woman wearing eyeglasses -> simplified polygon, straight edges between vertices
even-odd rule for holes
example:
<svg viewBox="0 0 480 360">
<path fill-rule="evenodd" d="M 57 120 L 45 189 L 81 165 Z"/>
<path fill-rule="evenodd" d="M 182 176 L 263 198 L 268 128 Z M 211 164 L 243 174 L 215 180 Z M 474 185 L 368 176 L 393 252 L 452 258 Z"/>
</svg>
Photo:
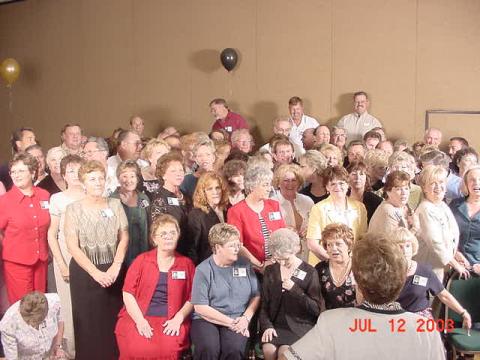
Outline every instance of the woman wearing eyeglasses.
<svg viewBox="0 0 480 360">
<path fill-rule="evenodd" d="M 151 242 L 156 248 L 137 257 L 129 268 L 123 289 L 124 308 L 120 312 L 115 332 L 120 351 L 120 359 L 178 359 L 182 353 L 189 345 L 190 314 L 193 309 L 190 298 L 195 267 L 191 260 L 175 252 L 180 233 L 180 229 L 177 221 L 172 215 L 162 214 L 156 218 L 151 226 L 150 235 Z"/>
</svg>

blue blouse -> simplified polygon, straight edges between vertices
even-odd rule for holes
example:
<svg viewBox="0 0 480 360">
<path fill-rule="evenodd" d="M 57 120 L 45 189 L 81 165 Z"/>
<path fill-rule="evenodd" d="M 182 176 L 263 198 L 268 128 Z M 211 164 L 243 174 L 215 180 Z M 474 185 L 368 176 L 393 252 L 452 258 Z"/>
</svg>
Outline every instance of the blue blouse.
<svg viewBox="0 0 480 360">
<path fill-rule="evenodd" d="M 480 212 L 476 214 L 470 219 L 466 202 L 466 198 L 460 198 L 451 202 L 450 207 L 457 222 L 460 230 L 459 249 L 458 249 L 466 258 L 471 264 L 475 264 L 480 263 Z"/>
</svg>

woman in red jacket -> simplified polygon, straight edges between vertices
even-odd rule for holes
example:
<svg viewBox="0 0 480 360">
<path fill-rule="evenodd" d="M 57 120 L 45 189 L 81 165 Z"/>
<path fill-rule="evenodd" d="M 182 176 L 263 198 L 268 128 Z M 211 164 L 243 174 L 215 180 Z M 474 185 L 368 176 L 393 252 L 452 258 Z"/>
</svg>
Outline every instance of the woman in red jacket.
<svg viewBox="0 0 480 360">
<path fill-rule="evenodd" d="M 275 200 L 269 199 L 269 195 L 272 188 L 272 182 L 273 174 L 271 170 L 262 166 L 253 166 L 248 168 L 245 174 L 244 181 L 245 189 L 248 194 L 246 198 L 229 209 L 227 217 L 228 223 L 236 226 L 240 233 L 242 247 L 240 251 L 240 255 L 245 257 L 249 260 L 256 270 L 263 273 L 265 266 L 271 264 L 271 254 L 268 248 L 268 240 L 272 232 L 280 228 L 286 227 L 285 222 L 281 215 L 279 203 Z"/>
<path fill-rule="evenodd" d="M 182 353 L 189 345 L 190 314 L 193 309 L 190 299 L 195 268 L 193 263 L 190 259 L 175 252 L 176 247 L 180 232 L 178 222 L 171 215 L 161 214 L 152 222 L 150 234 L 152 242 L 157 248 L 139 255 L 129 267 L 123 289 L 124 308 L 120 312 L 115 332 L 120 352 L 120 359 L 178 359 Z"/>
<path fill-rule="evenodd" d="M 4 278 L 10 304 L 14 303 L 33 290 L 46 292 L 48 247 L 47 242 L 47 231 L 50 223 L 49 206 L 49 193 L 42 189 L 35 187 L 33 183 L 37 175 L 38 163 L 34 157 L 26 153 L 16 154 L 10 164 L 10 173 L 14 186 L 0 198 L 0 231 L 4 230 L 3 247 L 2 254 Z"/>
</svg>

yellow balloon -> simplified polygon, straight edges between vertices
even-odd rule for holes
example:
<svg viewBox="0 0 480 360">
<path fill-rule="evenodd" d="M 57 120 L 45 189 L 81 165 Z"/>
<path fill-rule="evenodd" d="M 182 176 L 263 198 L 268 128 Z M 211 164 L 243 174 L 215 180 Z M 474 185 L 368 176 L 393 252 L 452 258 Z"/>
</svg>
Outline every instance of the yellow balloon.
<svg viewBox="0 0 480 360">
<path fill-rule="evenodd" d="M 7 58 L 1 63 L 0 68 L 0 76 L 4 79 L 7 84 L 7 87 L 10 87 L 18 78 L 20 74 L 20 66 L 18 62 L 14 59 L 12 58 Z"/>
</svg>

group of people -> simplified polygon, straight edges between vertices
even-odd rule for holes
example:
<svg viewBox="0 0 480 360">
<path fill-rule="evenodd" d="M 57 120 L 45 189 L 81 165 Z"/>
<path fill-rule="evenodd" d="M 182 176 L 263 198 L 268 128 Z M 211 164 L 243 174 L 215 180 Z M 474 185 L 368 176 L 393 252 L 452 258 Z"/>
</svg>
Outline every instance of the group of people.
<svg viewBox="0 0 480 360">
<path fill-rule="evenodd" d="M 209 133 L 198 132 L 182 135 L 171 126 L 153 138 L 145 137 L 143 118 L 132 116 L 129 129 L 116 129 L 109 139 L 84 135 L 79 124 L 66 124 L 61 130 L 62 144 L 44 152 L 31 127 L 12 132 L 12 160 L 0 169 L 0 225 L 2 244 L 0 291 L 6 290 L 7 300 L 0 326 L 3 348 L 7 359 L 73 358 L 78 359 L 178 359 L 191 352 L 194 359 L 242 359 L 259 343 L 265 359 L 313 359 L 348 358 L 348 344 L 355 344 L 359 358 L 375 358 L 379 354 L 406 352 L 419 359 L 440 359 L 445 356 L 439 333 L 417 333 L 412 330 L 419 316 L 433 318 L 432 301 L 436 298 L 462 316 L 464 328 L 475 326 L 467 310 L 444 287 L 446 274 L 452 269 L 465 278 L 480 275 L 480 168 L 477 153 L 463 137 L 450 138 L 447 152 L 441 151 L 442 137 L 440 129 L 428 129 L 423 140 L 411 145 L 405 140 L 390 141 L 379 120 L 368 113 L 369 97 L 363 90 L 353 95 L 353 111 L 331 128 L 305 114 L 302 99 L 293 96 L 288 103 L 290 115 L 274 119 L 272 139 L 257 150 L 246 119 L 230 110 L 224 99 L 213 99 L 209 105 L 215 121 Z M 349 328 L 359 318 L 380 321 L 384 314 L 406 320 L 410 335 L 396 339 L 385 328 L 373 337 L 375 346 Z"/>
</svg>

